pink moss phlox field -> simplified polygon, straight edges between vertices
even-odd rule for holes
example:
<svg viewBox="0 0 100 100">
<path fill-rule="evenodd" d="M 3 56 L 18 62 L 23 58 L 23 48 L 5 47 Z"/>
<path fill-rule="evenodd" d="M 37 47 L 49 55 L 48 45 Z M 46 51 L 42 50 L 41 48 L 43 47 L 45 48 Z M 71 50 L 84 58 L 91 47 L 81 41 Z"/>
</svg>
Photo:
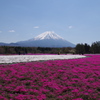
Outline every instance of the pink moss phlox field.
<svg viewBox="0 0 100 100">
<path fill-rule="evenodd" d="M 0 65 L 0 100 L 100 100 L 100 55 L 88 55 L 92 57 L 90 57 L 78 59 L 62 60 L 48 61 L 40 62 L 20 63 L 9 65 Z"/>
</svg>

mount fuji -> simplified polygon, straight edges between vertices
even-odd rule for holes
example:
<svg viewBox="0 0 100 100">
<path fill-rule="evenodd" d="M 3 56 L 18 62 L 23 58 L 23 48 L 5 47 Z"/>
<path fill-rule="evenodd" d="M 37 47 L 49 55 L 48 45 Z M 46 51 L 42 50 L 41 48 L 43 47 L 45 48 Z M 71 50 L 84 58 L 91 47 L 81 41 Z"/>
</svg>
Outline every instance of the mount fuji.
<svg viewBox="0 0 100 100">
<path fill-rule="evenodd" d="M 75 45 L 62 38 L 62 37 L 58 35 L 52 31 L 47 31 L 39 35 L 34 38 L 24 41 L 20 41 L 15 43 L 6 44 L 12 46 L 16 46 L 31 47 L 75 47 Z"/>
</svg>

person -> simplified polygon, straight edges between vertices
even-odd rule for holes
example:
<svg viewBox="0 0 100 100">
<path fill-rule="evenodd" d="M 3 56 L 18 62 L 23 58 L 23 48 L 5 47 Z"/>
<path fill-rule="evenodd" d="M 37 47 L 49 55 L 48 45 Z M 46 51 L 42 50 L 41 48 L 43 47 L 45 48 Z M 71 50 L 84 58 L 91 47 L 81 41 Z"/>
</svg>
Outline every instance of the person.
<svg viewBox="0 0 100 100">
<path fill-rule="evenodd" d="M 60 55 L 60 52 L 58 52 L 58 55 Z"/>
<path fill-rule="evenodd" d="M 20 56 L 20 51 L 19 54 Z"/>
</svg>

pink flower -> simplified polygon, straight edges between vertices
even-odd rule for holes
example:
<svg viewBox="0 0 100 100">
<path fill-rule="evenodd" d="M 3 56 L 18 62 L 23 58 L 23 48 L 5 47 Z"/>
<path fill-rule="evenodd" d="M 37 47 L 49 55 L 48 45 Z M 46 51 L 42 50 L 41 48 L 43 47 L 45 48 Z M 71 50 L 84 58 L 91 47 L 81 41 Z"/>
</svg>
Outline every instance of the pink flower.
<svg viewBox="0 0 100 100">
<path fill-rule="evenodd" d="M 98 100 L 100 92 L 100 77 L 99 79 L 100 73 L 100 55 L 91 55 L 91 57 L 84 58 L 80 59 L 60 60 L 49 61 L 41 62 L 20 63 L 9 65 L 0 65 L 0 94 L 1 92 L 0 100 L 6 100 L 10 99 L 11 100 L 15 99 L 18 100 L 26 100 L 24 99 L 31 100 L 41 100 L 52 99 L 52 98 L 56 99 L 60 99 L 65 100 L 63 99 L 67 98 L 70 100 L 84 100 L 80 97 L 84 97 L 83 98 L 88 96 L 88 99 L 93 99 Z"/>
<path fill-rule="evenodd" d="M 73 92 L 79 92 L 79 90 L 78 89 L 74 89 L 74 90 L 71 91 Z"/>
<path fill-rule="evenodd" d="M 75 99 L 71 99 L 74 100 L 84 100 L 81 98 L 77 98 Z"/>
</svg>

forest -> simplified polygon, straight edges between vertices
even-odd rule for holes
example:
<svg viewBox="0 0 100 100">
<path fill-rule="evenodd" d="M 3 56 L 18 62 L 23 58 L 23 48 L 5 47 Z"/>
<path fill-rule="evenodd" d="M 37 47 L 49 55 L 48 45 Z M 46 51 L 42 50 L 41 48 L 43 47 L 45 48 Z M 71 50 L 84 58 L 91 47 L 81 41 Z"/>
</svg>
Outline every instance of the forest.
<svg viewBox="0 0 100 100">
<path fill-rule="evenodd" d="M 75 54 L 91 54 L 89 53 L 94 54 L 100 53 L 100 41 L 95 41 L 97 42 L 94 42 L 90 45 L 86 43 L 85 44 L 81 43 L 78 43 L 75 48 L 70 47 L 56 48 L 42 47 L 24 47 L 10 46 L 0 46 L 0 54 L 9 54 L 7 55 L 12 54 L 20 54 L 18 55 L 23 54 L 35 54 L 39 53 L 46 54 L 70 54 L 68 53 Z"/>
</svg>

